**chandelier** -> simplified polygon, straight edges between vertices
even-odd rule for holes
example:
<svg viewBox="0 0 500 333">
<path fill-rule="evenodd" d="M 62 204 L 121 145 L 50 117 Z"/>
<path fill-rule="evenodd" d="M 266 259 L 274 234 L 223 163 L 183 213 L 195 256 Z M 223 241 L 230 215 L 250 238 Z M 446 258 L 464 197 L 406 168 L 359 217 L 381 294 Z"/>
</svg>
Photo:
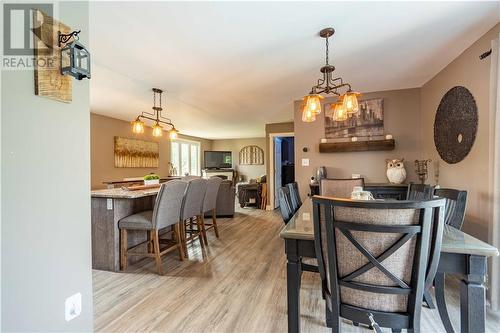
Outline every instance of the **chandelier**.
<svg viewBox="0 0 500 333">
<path fill-rule="evenodd" d="M 343 121 L 358 113 L 359 109 L 358 102 L 359 92 L 353 92 L 350 83 L 344 83 L 342 78 L 338 77 L 334 79 L 333 74 L 335 67 L 329 64 L 329 38 L 334 34 L 335 30 L 330 27 L 320 31 L 319 36 L 326 39 L 326 64 L 320 70 L 324 77 L 317 80 L 317 85 L 313 86 L 309 94 L 303 97 L 302 112 L 302 121 L 307 122 L 312 122 L 316 120 L 316 116 L 321 113 L 321 101 L 324 97 L 320 94 L 333 94 L 339 97 L 337 102 L 330 105 L 332 113 L 332 117 L 334 121 Z M 344 93 L 340 93 L 344 89 L 346 89 Z"/>
<path fill-rule="evenodd" d="M 143 112 L 138 116 L 137 116 L 135 120 L 131 122 L 132 126 L 132 132 L 136 134 L 144 134 L 144 127 L 145 123 L 140 119 L 147 119 L 155 122 L 152 128 L 152 135 L 155 137 L 161 137 L 163 134 L 163 127 L 159 124 L 165 124 L 171 127 L 169 131 L 169 136 L 171 140 L 177 138 L 178 131 L 177 131 L 169 118 L 163 117 L 161 113 L 163 109 L 162 108 L 161 95 L 163 91 L 157 88 L 153 88 L 153 113 Z M 157 93 L 159 96 L 159 106 L 156 105 L 156 97 Z"/>
</svg>

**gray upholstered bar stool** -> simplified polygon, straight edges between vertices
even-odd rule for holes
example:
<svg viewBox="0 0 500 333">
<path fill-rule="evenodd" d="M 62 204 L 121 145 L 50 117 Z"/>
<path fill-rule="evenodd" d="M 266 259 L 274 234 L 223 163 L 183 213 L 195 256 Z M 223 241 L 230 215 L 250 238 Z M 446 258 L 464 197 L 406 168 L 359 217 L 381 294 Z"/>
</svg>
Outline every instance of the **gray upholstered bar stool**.
<svg viewBox="0 0 500 333">
<path fill-rule="evenodd" d="M 206 234 L 206 231 L 213 228 L 217 238 L 219 237 L 218 228 L 216 218 L 216 210 L 217 198 L 219 189 L 222 182 L 222 178 L 216 177 L 211 177 L 207 182 L 207 187 L 206 192 L 203 203 L 201 215 L 201 220 L 203 237 L 206 245 L 208 242 Z M 206 224 L 204 219 L 205 213 L 207 213 L 210 212 L 212 216 L 212 224 Z"/>
<path fill-rule="evenodd" d="M 188 182 L 186 192 L 182 206 L 180 210 L 180 220 L 182 227 L 182 234 L 185 253 L 187 254 L 187 242 L 192 241 L 198 238 L 202 247 L 204 245 L 202 237 L 201 212 L 207 187 L 207 179 L 196 178 L 198 179 L 193 179 Z M 194 229 L 194 223 L 196 223 L 196 229 Z"/>
<path fill-rule="evenodd" d="M 145 211 L 128 216 L 120 220 L 118 225 L 120 230 L 120 266 L 121 270 L 126 270 L 127 264 L 128 256 L 146 256 L 155 258 L 158 274 L 162 274 L 161 260 L 161 256 L 173 250 L 178 249 L 180 258 L 183 261 L 184 255 L 179 225 L 179 216 L 187 186 L 186 182 L 178 180 L 173 180 L 163 184 L 162 185 L 157 195 L 154 209 Z M 148 250 L 146 253 L 142 252 L 136 252 L 130 251 L 145 243 L 141 243 L 128 248 L 127 230 L 140 230 L 148 232 Z M 159 230 L 171 226 L 173 229 L 173 238 L 167 247 L 162 250 L 160 248 Z M 152 242 L 152 253 L 149 249 Z"/>
</svg>

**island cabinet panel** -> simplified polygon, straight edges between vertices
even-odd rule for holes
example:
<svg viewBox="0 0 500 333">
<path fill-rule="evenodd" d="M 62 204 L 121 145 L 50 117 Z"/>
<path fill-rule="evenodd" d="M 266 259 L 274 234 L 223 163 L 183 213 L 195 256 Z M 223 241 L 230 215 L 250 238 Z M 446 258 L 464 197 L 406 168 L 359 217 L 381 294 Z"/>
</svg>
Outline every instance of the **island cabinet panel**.
<svg viewBox="0 0 500 333">
<path fill-rule="evenodd" d="M 118 222 L 125 217 L 145 210 L 152 209 L 156 195 L 154 195 L 140 197 L 127 198 L 92 197 L 91 204 L 92 242 L 92 268 L 95 269 L 111 271 L 119 271 L 120 246 L 120 234 L 118 226 Z M 129 231 L 128 236 L 128 245 L 130 247 L 146 240 L 146 232 L 142 231 Z M 141 259 L 138 257 L 129 257 L 130 262 Z"/>
</svg>

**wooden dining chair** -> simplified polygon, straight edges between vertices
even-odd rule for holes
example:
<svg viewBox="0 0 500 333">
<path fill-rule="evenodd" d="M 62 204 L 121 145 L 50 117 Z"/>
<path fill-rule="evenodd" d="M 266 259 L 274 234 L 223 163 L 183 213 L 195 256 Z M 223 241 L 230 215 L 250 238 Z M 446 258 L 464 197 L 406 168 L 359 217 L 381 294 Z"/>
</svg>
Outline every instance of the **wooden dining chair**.
<svg viewBox="0 0 500 333">
<path fill-rule="evenodd" d="M 208 240 L 207 238 L 206 231 L 210 229 L 214 229 L 215 234 L 218 239 L 219 235 L 216 217 L 216 207 L 218 192 L 223 179 L 218 177 L 211 177 L 207 182 L 207 186 L 202 207 L 201 218 L 202 233 L 205 244 L 208 244 Z M 205 214 L 210 212 L 212 219 L 212 223 L 209 224 L 205 223 Z"/>
<path fill-rule="evenodd" d="M 434 195 L 445 199 L 445 206 L 444 223 L 457 229 L 461 230 L 463 223 L 466 209 L 467 199 L 467 191 L 443 188 L 444 189 L 436 189 Z M 434 289 L 436 300 L 438 310 L 446 331 L 449 333 L 454 331 L 447 309 L 445 298 L 445 274 L 439 271 L 434 278 Z"/>
<path fill-rule="evenodd" d="M 433 186 L 426 184 L 420 184 L 410 183 L 408 187 L 407 194 L 407 200 L 428 200 L 432 198 L 434 194 L 434 186 Z"/>
<path fill-rule="evenodd" d="M 286 185 L 288 187 L 290 195 L 292 210 L 294 212 L 296 212 L 301 205 L 302 203 L 300 196 L 300 194 L 298 188 L 298 184 L 297 182 L 293 182 Z"/>
<path fill-rule="evenodd" d="M 278 195 L 279 207 L 282 218 L 285 224 L 289 222 L 289 221 L 293 215 L 293 214 L 289 189 L 286 187 L 282 187 L 278 189 Z"/>
<path fill-rule="evenodd" d="M 188 181 L 186 191 L 180 212 L 180 219 L 182 227 L 182 233 L 184 249 L 187 256 L 187 243 L 198 239 L 202 248 L 204 245 L 201 221 L 202 219 L 201 212 L 207 187 L 207 179 L 197 178 Z"/>
<path fill-rule="evenodd" d="M 184 251 L 179 221 L 180 211 L 187 186 L 186 182 L 179 180 L 172 180 L 161 185 L 153 210 L 148 210 L 128 216 L 120 220 L 118 224 L 120 231 L 120 270 L 126 270 L 129 256 L 139 256 L 154 257 L 156 261 L 156 266 L 158 274 L 162 274 L 161 257 L 172 250 L 178 249 L 180 259 L 183 260 L 184 256 Z M 148 241 L 133 246 L 128 248 L 128 230 L 139 231 L 144 231 L 148 233 Z M 159 235 L 159 231 L 171 226 L 173 235 L 172 240 L 162 240 Z M 147 243 L 147 252 L 141 252 L 131 251 L 146 243 Z M 163 249 L 159 248 L 161 243 L 168 243 L 167 247 Z"/>
<path fill-rule="evenodd" d="M 394 332 L 399 332 L 403 329 L 413 333 L 420 333 L 420 323 L 423 295 L 427 285 L 431 284 L 437 270 L 440 255 L 445 201 L 441 199 L 415 202 L 402 201 L 398 202 L 362 201 L 324 197 L 313 197 L 313 218 L 315 247 L 326 305 L 327 326 L 331 327 L 333 332 L 340 332 L 340 317 L 368 325 L 380 332 L 380 327 L 389 327 Z"/>
<path fill-rule="evenodd" d="M 320 185 L 320 195 L 325 196 L 340 198 L 350 198 L 354 187 L 359 186 L 364 187 L 364 178 L 333 179 L 326 178 L 321 180 Z"/>
</svg>

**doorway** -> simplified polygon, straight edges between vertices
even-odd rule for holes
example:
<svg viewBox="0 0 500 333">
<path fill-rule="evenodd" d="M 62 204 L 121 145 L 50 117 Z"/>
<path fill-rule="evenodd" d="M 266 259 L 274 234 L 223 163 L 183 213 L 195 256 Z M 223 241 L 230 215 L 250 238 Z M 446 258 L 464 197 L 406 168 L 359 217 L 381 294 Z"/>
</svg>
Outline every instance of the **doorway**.
<svg viewBox="0 0 500 333">
<path fill-rule="evenodd" d="M 290 133 L 278 133 L 271 136 L 271 140 L 270 144 L 271 148 L 271 155 L 270 196 L 271 209 L 275 209 L 279 207 L 279 199 L 278 192 L 279 188 L 295 181 L 295 165 L 294 142 L 294 136 Z"/>
</svg>

